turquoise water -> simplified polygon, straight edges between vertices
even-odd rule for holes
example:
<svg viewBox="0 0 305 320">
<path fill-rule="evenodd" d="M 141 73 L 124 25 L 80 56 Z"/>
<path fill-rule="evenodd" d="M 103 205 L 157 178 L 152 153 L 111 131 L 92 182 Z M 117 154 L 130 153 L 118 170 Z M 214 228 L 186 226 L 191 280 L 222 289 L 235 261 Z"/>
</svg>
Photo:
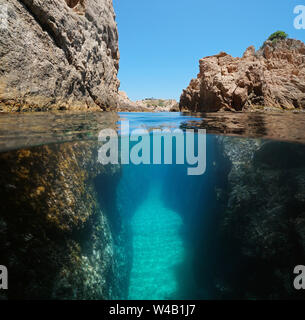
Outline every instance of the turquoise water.
<svg viewBox="0 0 305 320">
<path fill-rule="evenodd" d="M 291 144 L 254 139 L 228 137 L 222 138 L 218 135 L 207 134 L 206 139 L 206 169 L 203 175 L 195 176 L 187 174 L 188 164 L 156 165 L 123 165 L 121 178 L 117 192 L 117 200 L 122 214 L 130 225 L 131 252 L 131 269 L 129 278 L 128 299 L 150 300 L 155 299 L 212 299 L 216 297 L 237 298 L 243 294 L 250 297 L 252 290 L 263 295 L 267 292 L 280 289 L 273 289 L 279 281 L 273 278 L 275 274 L 269 261 L 261 268 L 261 257 L 251 258 L 261 249 L 255 249 L 256 243 L 269 238 L 270 234 L 276 238 L 275 242 L 290 238 L 288 232 L 277 233 L 277 225 L 284 223 L 280 217 L 275 217 L 275 222 L 269 223 L 270 210 L 276 206 L 285 208 L 283 215 L 289 216 L 291 203 L 286 202 L 287 196 L 282 188 L 285 184 L 277 184 L 272 175 L 282 176 L 283 182 L 287 180 L 286 172 L 300 163 L 294 164 L 293 158 L 304 158 L 304 147 Z M 198 118 L 165 115 L 159 119 L 151 115 L 122 114 L 122 118 L 130 120 L 130 128 L 143 128 L 150 129 L 158 127 L 181 128 L 190 121 L 193 127 L 198 127 Z M 264 226 L 269 225 L 265 235 L 256 239 L 256 233 L 261 231 L 261 218 L 266 216 Z M 273 286 L 264 288 L 265 277 L 271 279 Z M 296 183 L 289 180 L 286 184 L 294 190 Z M 298 171 L 291 171 L 291 177 L 297 177 Z M 152 133 L 149 149 L 153 153 Z M 277 249 L 273 249 L 274 243 L 270 249 L 270 257 Z M 252 285 L 251 277 L 257 274 L 257 278 Z M 290 257 L 291 261 L 298 261 L 297 256 Z M 177 150 L 173 144 L 173 159 Z M 286 195 L 274 199 L 274 194 Z M 198 141 L 198 134 L 195 134 L 195 146 Z M 299 204 L 300 210 L 304 204 Z"/>
<path fill-rule="evenodd" d="M 208 135 L 207 140 L 207 156 L 206 171 L 202 176 L 187 175 L 189 164 L 175 164 L 176 145 L 173 143 L 173 164 L 169 165 L 142 165 L 135 165 L 131 163 L 127 165 L 122 165 L 122 174 L 117 191 L 117 201 L 122 216 L 126 217 L 130 227 L 131 247 L 131 268 L 129 280 L 128 300 L 138 300 L 198 299 L 209 298 L 209 291 L 197 285 L 194 264 L 196 260 L 197 246 L 201 246 L 201 240 L 198 235 L 208 234 L 211 221 L 210 214 L 215 207 L 214 198 L 214 188 L 215 169 L 218 153 L 215 147 L 216 136 Z M 130 128 L 139 128 L 141 123 L 141 127 L 148 129 L 158 127 L 159 122 L 150 115 L 139 119 L 133 114 L 123 114 L 121 118 L 130 120 Z M 160 123 L 172 128 L 178 128 L 186 119 L 176 115 L 171 116 L 167 115 L 166 121 Z M 150 134 L 150 141 L 151 157 L 153 151 L 152 134 Z M 198 138 L 195 134 L 194 138 L 196 143 Z"/>
<path fill-rule="evenodd" d="M 194 282 L 191 256 L 192 252 L 191 239 L 186 223 L 187 215 L 195 215 L 200 208 L 193 204 L 190 208 L 188 193 L 193 193 L 195 200 L 196 196 L 195 189 L 198 185 L 195 178 L 187 178 L 185 167 L 157 166 L 141 166 L 127 165 L 122 168 L 122 175 L 117 192 L 117 201 L 120 205 L 121 214 L 126 217 L 130 227 L 132 258 L 129 284 L 128 299 L 133 300 L 160 300 L 193 298 L 197 297 L 197 292 L 193 292 Z M 184 180 L 186 186 L 179 185 L 172 179 L 175 174 L 182 184 Z M 187 192 L 182 188 L 190 188 Z M 176 202 L 177 196 L 181 199 Z"/>
<path fill-rule="evenodd" d="M 165 299 L 174 298 L 177 290 L 177 283 L 175 278 L 174 267 L 182 262 L 185 257 L 185 249 L 179 232 L 182 225 L 182 220 L 178 213 L 173 211 L 166 207 L 162 201 L 160 193 L 161 191 L 160 185 L 156 184 L 151 186 L 146 199 L 140 205 L 132 217 L 131 222 L 133 238 L 132 243 L 134 253 L 130 278 L 129 299 L 135 300 L 140 299 Z"/>
</svg>

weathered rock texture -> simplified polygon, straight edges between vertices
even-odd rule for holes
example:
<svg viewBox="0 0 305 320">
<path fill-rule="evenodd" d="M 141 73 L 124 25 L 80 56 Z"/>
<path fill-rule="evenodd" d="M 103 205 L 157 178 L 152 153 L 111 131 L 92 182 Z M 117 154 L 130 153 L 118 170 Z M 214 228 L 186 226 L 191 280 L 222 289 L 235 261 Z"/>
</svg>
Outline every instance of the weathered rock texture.
<svg viewBox="0 0 305 320">
<path fill-rule="evenodd" d="M 128 274 L 126 246 L 128 242 L 124 230 L 124 225 L 116 212 L 115 207 L 106 207 L 103 202 L 115 194 L 115 188 L 121 172 L 117 166 L 105 167 L 97 162 L 98 145 L 94 142 L 69 142 L 71 143 L 47 145 L 0 154 L 0 251 L 1 263 L 7 266 L 9 273 L 9 290 L 1 290 L 0 298 L 9 299 L 115 299 L 127 297 L 127 288 Z M 120 225 L 114 230 L 113 220 Z"/>
<path fill-rule="evenodd" d="M 8 18 L 7 29 L 0 29 L 0 111 L 22 111 L 60 109 L 88 109 L 95 110 L 115 108 L 119 84 L 117 76 L 119 61 L 118 36 L 112 0 L 3 0 L 8 9 Z"/>
<path fill-rule="evenodd" d="M 218 219 L 219 223 L 216 233 L 215 246 L 215 261 L 211 258 L 213 286 L 215 291 L 215 297 L 227 299 L 304 299 L 304 291 L 296 290 L 293 285 L 296 276 L 293 272 L 296 265 L 303 265 L 305 254 L 305 168 L 304 164 L 305 154 L 305 146 L 275 141 L 265 141 L 225 137 L 219 137 L 219 142 L 223 144 L 224 155 L 231 161 L 231 170 L 228 176 L 228 189 L 222 190 L 224 207 Z"/>
<path fill-rule="evenodd" d="M 303 42 L 291 39 L 274 42 L 266 41 L 264 45 L 259 51 L 255 52 L 255 48 L 252 46 L 247 49 L 242 58 L 235 58 L 223 52 L 217 55 L 200 59 L 200 72 L 195 80 L 193 79 L 187 89 L 183 91 L 180 101 L 180 109 L 186 110 L 215 112 L 221 110 L 229 110 L 234 111 L 249 110 L 264 106 L 279 109 L 287 109 L 289 110 L 305 108 L 305 46 Z"/>
</svg>

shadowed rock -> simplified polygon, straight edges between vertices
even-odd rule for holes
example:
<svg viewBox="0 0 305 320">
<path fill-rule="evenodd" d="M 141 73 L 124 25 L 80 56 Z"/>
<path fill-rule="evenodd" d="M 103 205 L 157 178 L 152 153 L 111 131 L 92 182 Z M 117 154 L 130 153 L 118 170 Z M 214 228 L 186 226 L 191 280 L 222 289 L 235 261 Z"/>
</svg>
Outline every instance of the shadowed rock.
<svg viewBox="0 0 305 320">
<path fill-rule="evenodd" d="M 270 141 L 272 142 L 267 142 L 262 145 L 259 150 L 254 153 L 254 164 L 259 167 L 269 168 L 274 169 L 289 169 L 303 167 L 305 166 L 305 149 L 303 145 L 288 144 L 283 142 L 275 141 Z"/>
</svg>

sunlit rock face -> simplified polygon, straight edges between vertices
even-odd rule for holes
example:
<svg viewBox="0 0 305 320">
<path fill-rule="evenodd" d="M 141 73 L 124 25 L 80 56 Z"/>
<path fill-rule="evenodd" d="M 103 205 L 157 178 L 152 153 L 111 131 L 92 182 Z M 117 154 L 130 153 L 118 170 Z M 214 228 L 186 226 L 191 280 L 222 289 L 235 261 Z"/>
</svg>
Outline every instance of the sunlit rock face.
<svg viewBox="0 0 305 320">
<path fill-rule="evenodd" d="M 287 39 L 273 43 L 270 41 L 265 42 L 264 46 L 258 51 L 252 46 L 247 49 L 242 58 L 235 58 L 224 52 L 214 56 L 204 58 L 200 60 L 200 71 L 196 79 L 193 79 L 187 89 L 183 91 L 180 101 L 180 109 L 184 109 L 194 111 L 204 111 L 213 112 L 221 110 L 241 111 L 267 107 L 278 109 L 292 110 L 305 108 L 305 46 L 303 42 L 291 39 Z"/>
<path fill-rule="evenodd" d="M 8 9 L 8 15 L 7 28 L 1 30 L 0 39 L 0 59 L 1 63 L 0 82 L 0 111 L 30 111 L 58 109 L 63 110 L 95 110 L 115 108 L 119 84 L 117 76 L 119 62 L 118 35 L 113 6 L 111 0 L 60 0 L 56 1 L 46 0 L 3 0 Z"/>
</svg>

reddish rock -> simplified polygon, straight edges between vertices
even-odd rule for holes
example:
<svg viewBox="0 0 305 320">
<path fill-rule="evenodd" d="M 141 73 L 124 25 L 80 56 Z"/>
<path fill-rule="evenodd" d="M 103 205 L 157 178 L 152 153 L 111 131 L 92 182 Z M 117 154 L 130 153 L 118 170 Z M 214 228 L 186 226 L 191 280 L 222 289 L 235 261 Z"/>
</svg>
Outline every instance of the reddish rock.
<svg viewBox="0 0 305 320">
<path fill-rule="evenodd" d="M 277 41 L 275 44 L 268 40 L 261 49 L 256 52 L 253 46 L 249 47 L 245 52 L 242 58 L 235 58 L 223 52 L 217 55 L 204 58 L 200 60 L 200 72 L 196 79 L 191 80 L 190 84 L 187 89 L 183 90 L 180 100 L 180 109 L 185 110 L 215 112 L 220 110 L 243 111 L 255 109 L 261 106 L 287 110 L 300 109 L 305 109 L 305 46 L 303 42 L 291 39 Z"/>
</svg>

